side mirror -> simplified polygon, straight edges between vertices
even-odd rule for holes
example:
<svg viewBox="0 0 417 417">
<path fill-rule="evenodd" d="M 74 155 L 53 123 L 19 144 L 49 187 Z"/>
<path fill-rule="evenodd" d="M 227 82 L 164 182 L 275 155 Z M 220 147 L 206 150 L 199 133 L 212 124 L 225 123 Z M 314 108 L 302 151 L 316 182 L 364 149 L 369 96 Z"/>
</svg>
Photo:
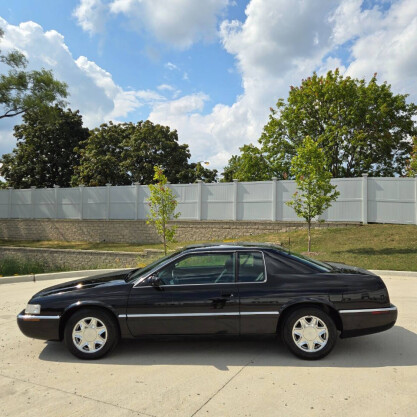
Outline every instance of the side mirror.
<svg viewBox="0 0 417 417">
<path fill-rule="evenodd" d="M 162 283 L 160 278 L 156 276 L 151 276 L 149 279 L 149 283 L 151 286 L 159 288 L 161 284 Z"/>
</svg>

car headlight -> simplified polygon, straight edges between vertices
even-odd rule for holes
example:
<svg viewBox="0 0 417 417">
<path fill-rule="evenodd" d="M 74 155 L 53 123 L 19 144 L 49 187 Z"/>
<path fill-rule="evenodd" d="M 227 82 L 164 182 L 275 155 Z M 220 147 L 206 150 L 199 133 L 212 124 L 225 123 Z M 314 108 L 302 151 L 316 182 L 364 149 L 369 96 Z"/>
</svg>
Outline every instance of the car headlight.
<svg viewBox="0 0 417 417">
<path fill-rule="evenodd" d="M 25 310 L 25 314 L 40 314 L 41 310 L 41 306 L 38 304 L 27 304 L 27 306 Z"/>
</svg>

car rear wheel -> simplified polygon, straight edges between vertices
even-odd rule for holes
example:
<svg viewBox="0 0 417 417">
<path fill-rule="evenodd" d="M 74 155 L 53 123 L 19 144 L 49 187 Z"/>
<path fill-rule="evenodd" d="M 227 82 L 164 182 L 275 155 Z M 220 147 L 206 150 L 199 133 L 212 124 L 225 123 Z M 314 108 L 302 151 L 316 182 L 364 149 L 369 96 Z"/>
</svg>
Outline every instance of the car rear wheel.
<svg viewBox="0 0 417 417">
<path fill-rule="evenodd" d="M 333 321 L 329 315 L 323 311 L 317 308 L 301 308 L 291 313 L 286 320 L 283 327 L 283 340 L 291 352 L 302 359 L 313 360 L 321 359 L 331 352 L 336 342 L 337 336 L 337 330 Z"/>
<path fill-rule="evenodd" d="M 119 333 L 117 324 L 114 318 L 110 314 L 103 310 L 95 309 L 83 309 L 74 313 L 69 319 L 66 325 L 64 335 L 64 340 L 67 347 L 72 354 L 82 359 L 97 359 L 102 357 L 115 347 L 119 339 Z"/>
</svg>

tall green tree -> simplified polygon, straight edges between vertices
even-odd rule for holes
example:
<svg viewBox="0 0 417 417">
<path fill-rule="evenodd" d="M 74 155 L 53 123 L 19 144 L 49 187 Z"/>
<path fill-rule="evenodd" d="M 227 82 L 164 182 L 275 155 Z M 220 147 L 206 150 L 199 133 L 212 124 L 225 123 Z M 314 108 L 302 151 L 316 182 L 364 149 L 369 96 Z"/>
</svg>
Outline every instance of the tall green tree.
<svg viewBox="0 0 417 417">
<path fill-rule="evenodd" d="M 41 187 L 52 187 L 56 185 L 63 187 L 70 186 L 71 178 L 74 174 L 74 168 L 79 162 L 79 155 L 75 150 L 88 136 L 88 129 L 83 127 L 82 118 L 78 111 L 65 110 L 57 106 L 48 109 L 47 114 L 41 109 L 33 109 L 23 114 L 23 123 L 14 127 L 14 135 L 17 139 L 17 144 L 12 153 L 4 154 L 1 159 L 0 175 L 6 179 L 7 185 L 16 188 L 27 188 L 32 186 Z"/>
<path fill-rule="evenodd" d="M 275 176 L 280 177 L 279 173 L 275 173 L 272 169 L 269 163 L 260 149 L 251 144 L 249 145 L 245 145 L 240 148 L 241 154 L 239 155 L 233 155 L 224 169 L 222 182 L 230 182 L 237 178 L 240 181 L 260 181 L 269 180 Z"/>
<path fill-rule="evenodd" d="M 51 104 L 57 104 L 62 106 L 66 103 L 62 100 L 68 96 L 66 84 L 55 79 L 52 72 L 44 69 L 31 71 L 27 70 L 28 61 L 22 53 L 16 50 L 3 54 L 0 51 L 0 62 L 6 65 L 9 69 L 6 73 L 0 74 L 0 119 L 13 117 L 34 109 L 45 111 L 49 111 Z M 4 34 L 3 30 L 0 28 L 0 41 Z"/>
<path fill-rule="evenodd" d="M 292 158 L 291 165 L 291 173 L 294 177 L 297 185 L 297 189 L 292 198 L 287 204 L 294 209 L 298 217 L 302 217 L 306 220 L 308 228 L 308 252 L 311 252 L 311 223 L 314 218 L 321 215 L 325 210 L 331 206 L 332 201 L 336 200 L 340 193 L 336 189 L 330 182 L 332 175 L 327 169 L 325 153 L 311 137 L 307 136 L 296 150 L 296 155 Z"/>
<path fill-rule="evenodd" d="M 279 98 L 276 108 L 271 108 L 271 114 L 259 140 L 259 151 L 264 157 L 271 173 L 278 178 L 283 178 L 290 172 L 291 160 L 306 136 L 310 136 L 325 151 L 326 166 L 334 177 L 354 177 L 366 173 L 372 176 L 404 175 L 411 148 L 410 137 L 417 135 L 417 126 L 415 120 L 417 113 L 417 106 L 413 103 L 407 103 L 407 94 L 394 94 L 386 82 L 378 84 L 376 73 L 368 83 L 363 79 L 343 77 L 337 69 L 322 77 L 315 74 L 302 81 L 300 86 L 296 87 L 291 86 L 287 100 Z M 253 173 L 242 166 L 245 176 Z M 261 169 L 255 179 L 260 179 L 264 176 Z M 237 159 L 229 161 L 235 165 Z"/>
<path fill-rule="evenodd" d="M 133 133 L 124 143 L 124 151 L 122 155 L 123 160 L 122 164 L 130 175 L 132 182 L 138 182 L 141 184 L 149 184 L 153 182 L 154 178 L 154 166 L 159 166 L 166 174 L 168 181 L 172 183 L 177 182 L 184 182 L 187 176 L 188 162 L 190 155 L 188 144 L 179 144 L 177 131 L 161 125 L 152 123 L 150 120 L 138 122 L 136 125 Z"/>
<path fill-rule="evenodd" d="M 80 155 L 79 163 L 74 169 L 74 174 L 72 178 L 72 185 L 75 186 L 82 184 L 89 186 L 102 186 L 108 183 L 115 185 L 127 185 L 132 183 L 129 173 L 122 164 L 125 144 L 133 133 L 135 129 L 135 125 L 131 123 L 114 124 L 110 122 L 107 124 L 103 124 L 98 128 L 91 130 L 89 136 L 76 150 Z"/>
<path fill-rule="evenodd" d="M 198 178 L 206 181 L 215 179 L 217 172 L 203 167 L 198 164 L 189 164 L 188 160 L 190 156 L 188 145 L 178 143 L 178 135 L 176 130 L 172 130 L 167 126 L 163 126 L 147 121 L 142 121 L 137 123 L 110 124 L 104 124 L 92 131 L 80 150 L 81 159 L 72 181 L 73 185 L 83 184 L 91 186 L 97 186 L 109 183 L 116 185 L 123 185 L 138 182 L 142 184 L 151 184 L 154 179 L 154 166 L 160 166 L 166 174 L 168 180 L 172 183 L 186 183 L 195 182 Z"/>
<path fill-rule="evenodd" d="M 174 240 L 176 229 L 173 225 L 169 226 L 168 222 L 179 217 L 181 213 L 174 213 L 177 206 L 177 201 L 172 191 L 167 184 L 167 177 L 164 175 L 161 167 L 155 166 L 153 179 L 155 184 L 149 184 L 150 196 L 148 200 L 150 211 L 147 222 L 155 227 L 158 235 L 162 238 L 165 256 L 167 253 L 167 243 L 175 241 Z"/>
</svg>

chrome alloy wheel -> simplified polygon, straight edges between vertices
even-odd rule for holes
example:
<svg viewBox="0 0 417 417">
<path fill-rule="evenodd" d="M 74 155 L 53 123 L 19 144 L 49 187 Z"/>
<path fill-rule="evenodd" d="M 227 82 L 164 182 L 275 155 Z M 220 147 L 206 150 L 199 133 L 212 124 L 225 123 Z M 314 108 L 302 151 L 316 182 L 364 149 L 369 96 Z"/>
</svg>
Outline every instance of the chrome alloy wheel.
<svg viewBox="0 0 417 417">
<path fill-rule="evenodd" d="M 300 349 L 306 352 L 318 352 L 326 346 L 329 335 L 328 329 L 325 323 L 319 318 L 315 316 L 304 316 L 297 320 L 292 330 L 292 336 L 295 343 Z"/>
<path fill-rule="evenodd" d="M 80 352 L 91 353 L 98 352 L 106 343 L 108 335 L 107 329 L 104 323 L 100 320 L 94 317 L 85 317 L 78 321 L 73 328 L 72 339 L 74 344 Z"/>
</svg>

